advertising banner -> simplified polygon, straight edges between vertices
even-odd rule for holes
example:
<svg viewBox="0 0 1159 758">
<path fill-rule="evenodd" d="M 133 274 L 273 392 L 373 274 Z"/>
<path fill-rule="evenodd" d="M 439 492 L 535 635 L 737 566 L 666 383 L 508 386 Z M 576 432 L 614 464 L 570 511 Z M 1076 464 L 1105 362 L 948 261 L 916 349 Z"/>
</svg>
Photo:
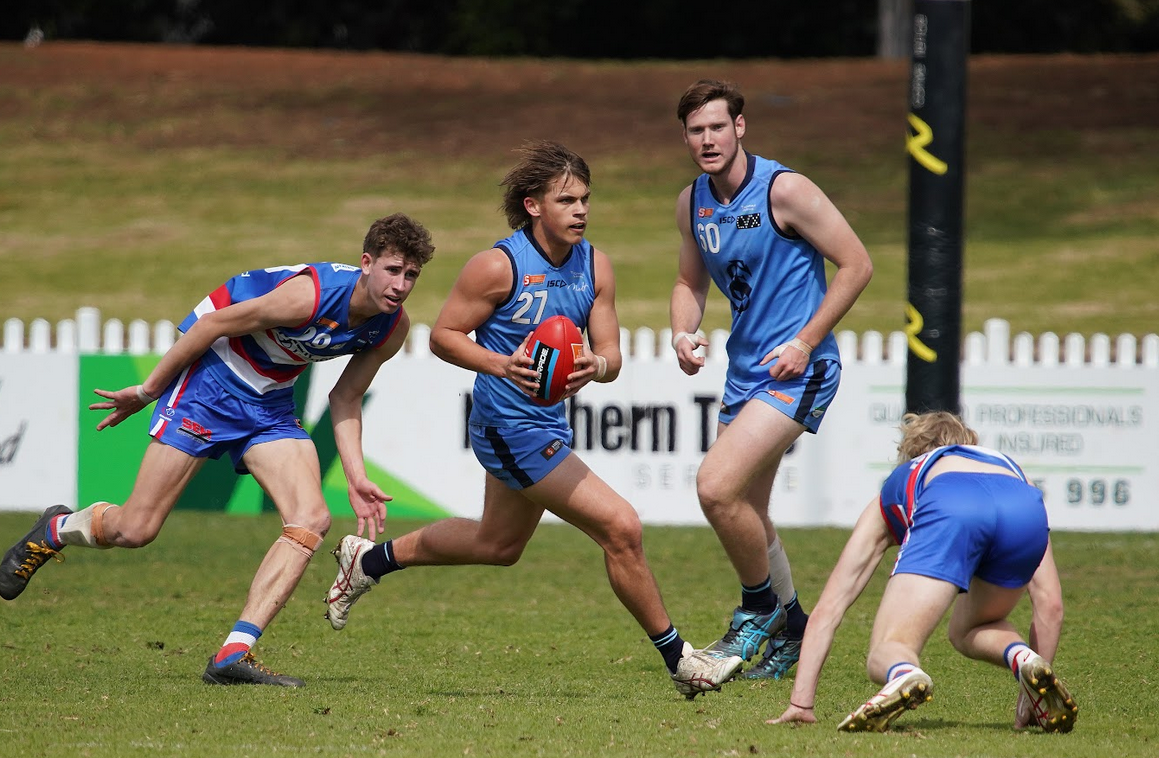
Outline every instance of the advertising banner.
<svg viewBox="0 0 1159 758">
<path fill-rule="evenodd" d="M 0 355 L 0 509 L 40 511 L 51 505 L 73 503 L 76 497 L 77 448 L 76 444 L 77 360 L 75 355 L 56 353 Z"/>
</svg>

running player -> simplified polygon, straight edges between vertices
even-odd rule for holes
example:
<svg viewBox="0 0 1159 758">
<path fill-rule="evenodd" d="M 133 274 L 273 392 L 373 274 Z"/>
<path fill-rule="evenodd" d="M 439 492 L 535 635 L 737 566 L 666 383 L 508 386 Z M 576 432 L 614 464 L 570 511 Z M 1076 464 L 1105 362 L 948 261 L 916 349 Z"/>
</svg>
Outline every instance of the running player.
<svg viewBox="0 0 1159 758">
<path fill-rule="evenodd" d="M 250 650 L 293 591 L 330 525 L 316 449 L 295 414 L 292 384 L 309 363 L 354 354 L 329 395 L 336 442 L 360 530 L 369 522 L 371 535 L 382 529 L 387 495 L 365 475 L 361 439 L 362 398 L 380 366 L 401 349 L 410 325 L 402 306 L 434 251 L 427 229 L 401 213 L 374 221 L 365 238 L 359 267 L 332 262 L 245 271 L 207 296 L 179 326 L 183 333 L 142 384 L 115 391 L 95 390 L 105 401 L 92 404 L 89 409 L 109 411 L 96 428 L 112 427 L 156 401 L 147 448 L 133 489 L 123 506 L 100 501 L 75 513 L 61 504 L 47 509 L 30 532 L 7 551 L 0 567 L 0 596 L 12 601 L 42 564 L 67 546 L 139 548 L 152 542 L 184 489 L 206 460 L 228 454 L 239 474 L 251 473 L 276 505 L 285 526 L 258 569 L 239 619 L 205 669 L 203 680 L 215 684 L 249 683 L 301 687 L 302 680 L 272 672 L 257 661 Z"/>
<path fill-rule="evenodd" d="M 525 146 L 520 163 L 506 175 L 504 209 L 513 234 L 467 261 L 432 330 L 431 348 L 443 360 L 476 372 L 470 421 L 471 446 L 486 472 L 482 519 L 448 518 L 379 545 L 355 535 L 344 536 L 335 552 L 340 569 L 327 597 L 329 621 L 335 630 L 345 627 L 351 605 L 383 576 L 406 567 L 477 564 L 509 566 L 517 562 L 546 509 L 585 532 L 604 550 L 607 575 L 615 593 L 657 647 L 679 692 L 689 697 L 717 688 L 741 667 L 741 658 L 697 651 L 681 638 L 668 616 L 643 551 L 641 522 L 632 506 L 589 469 L 571 448 L 572 435 L 562 403 L 543 408 L 528 400 L 537 387 L 525 349 L 535 327 L 550 316 L 567 315 L 590 340 L 567 383 L 568 397 L 591 381 L 611 382 L 622 369 L 614 277 L 610 259 L 586 240 L 591 176 L 584 159 L 560 144 L 545 142 Z"/>
<path fill-rule="evenodd" d="M 716 438 L 699 468 L 696 487 L 700 504 L 739 577 L 741 601 L 726 633 L 712 648 L 750 660 L 767 641 L 763 660 L 742 675 L 747 678 L 781 678 L 798 658 L 807 617 L 798 600 L 786 554 L 769 514 L 771 488 L 783 455 L 804 431 L 815 434 L 838 389 L 841 361 L 832 331 L 868 283 L 873 269 L 866 249 L 835 206 L 812 181 L 778 163 L 748 153 L 740 146 L 746 129 L 743 94 L 731 83 L 702 79 L 684 93 L 677 108 L 686 147 L 702 174 L 679 194 L 675 220 L 681 236 L 678 273 L 670 303 L 672 342 L 682 371 L 692 376 L 705 364 L 693 351 L 708 342 L 698 332 L 712 281 L 731 302 L 732 326 L 727 346 L 728 364 Z M 825 260 L 837 265 L 831 282 L 826 286 Z"/>
<path fill-rule="evenodd" d="M 817 682 L 841 619 L 866 586 L 889 545 L 901 546 L 874 621 L 867 664 L 869 678 L 885 687 L 840 722 L 841 731 L 885 731 L 900 714 L 932 699 L 933 681 L 919 666 L 920 651 L 945 614 L 953 605 L 948 631 L 951 643 L 962 655 L 1009 668 L 1020 686 L 1016 727 L 1032 721 L 1048 732 L 1070 732 L 1077 716 L 1076 704 L 1049 664 L 1058 646 L 1063 612 L 1060 584 L 1049 541 L 1047 515 L 1041 492 L 1030 484 L 1016 462 L 996 451 L 976 446 L 977 435 L 952 413 L 905 414 L 897 467 L 861 515 L 823 591 L 807 627 L 800 664 L 787 710 L 771 723 L 817 721 L 813 711 Z M 1007 618 L 1028 588 L 1033 608 L 1028 646 Z"/>
</svg>

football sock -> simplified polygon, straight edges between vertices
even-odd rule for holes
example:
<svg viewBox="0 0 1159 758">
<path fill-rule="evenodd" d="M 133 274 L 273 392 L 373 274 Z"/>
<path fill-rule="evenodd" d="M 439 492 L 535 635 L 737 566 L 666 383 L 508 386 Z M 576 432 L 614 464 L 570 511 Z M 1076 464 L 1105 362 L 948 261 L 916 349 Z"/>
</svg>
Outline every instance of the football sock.
<svg viewBox="0 0 1159 758">
<path fill-rule="evenodd" d="M 239 620 L 235 625 L 215 657 L 214 662 L 215 667 L 225 667 L 242 658 L 256 642 L 262 634 L 262 630 L 255 625 Z"/>
<path fill-rule="evenodd" d="M 50 519 L 46 528 L 45 537 L 44 541 L 51 549 L 59 551 L 66 545 L 60 539 L 58 530 L 67 517 L 67 514 Z"/>
<path fill-rule="evenodd" d="M 777 535 L 767 549 L 771 577 L 775 594 L 782 599 L 795 597 L 796 593 L 789 562 L 779 535 Z"/>
<path fill-rule="evenodd" d="M 908 674 L 919 668 L 915 665 L 908 662 L 900 662 L 890 667 L 887 673 L 886 682 L 890 682 L 897 678 Z"/>
<path fill-rule="evenodd" d="M 1033 650 L 1024 642 L 1018 641 L 1007 646 L 1003 654 L 1006 664 L 1012 671 L 1015 678 L 1019 678 L 1019 669 L 1021 664 L 1030 656 L 1035 654 Z"/>
<path fill-rule="evenodd" d="M 787 616 L 786 632 L 791 638 L 798 639 L 803 636 L 809 617 L 805 612 L 798 601 L 797 595 L 795 592 L 789 603 L 784 606 Z"/>
<path fill-rule="evenodd" d="M 764 614 L 773 612 L 778 606 L 777 598 L 772 589 L 771 579 L 767 577 L 762 583 L 754 586 L 742 585 L 741 600 L 741 608 L 746 611 Z"/>
<path fill-rule="evenodd" d="M 650 640 L 661 654 L 670 673 L 675 673 L 684 648 L 684 641 L 674 627 L 670 625 L 666 630 L 656 635 L 649 635 Z"/>
<path fill-rule="evenodd" d="M 392 540 L 377 544 L 362 555 L 362 569 L 366 575 L 376 580 L 387 574 L 405 568 L 395 560 L 393 550 Z"/>
</svg>

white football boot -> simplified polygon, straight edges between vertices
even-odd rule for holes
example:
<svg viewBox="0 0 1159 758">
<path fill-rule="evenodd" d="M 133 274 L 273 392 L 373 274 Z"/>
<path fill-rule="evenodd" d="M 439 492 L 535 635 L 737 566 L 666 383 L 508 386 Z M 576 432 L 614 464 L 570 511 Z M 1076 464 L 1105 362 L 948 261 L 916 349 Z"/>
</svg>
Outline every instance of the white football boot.
<svg viewBox="0 0 1159 758">
<path fill-rule="evenodd" d="M 846 717 L 838 726 L 838 731 L 857 732 L 883 732 L 889 729 L 890 724 L 908 709 L 914 709 L 923 703 L 932 700 L 933 683 L 930 677 L 920 669 L 915 669 L 889 682 L 873 697 Z"/>
<path fill-rule="evenodd" d="M 328 609 L 325 615 L 334 630 L 341 630 L 345 627 L 350 609 L 356 600 L 371 589 L 378 582 L 364 573 L 361 563 L 362 556 L 368 550 L 374 547 L 375 542 L 352 535 L 342 537 L 337 547 L 332 552 L 338 562 L 338 573 L 326 596 Z"/>
<path fill-rule="evenodd" d="M 1069 732 L 1073 729 L 1078 709 L 1071 694 L 1053 672 L 1049 663 L 1039 655 L 1033 653 L 1019 665 L 1019 682 L 1028 699 L 1031 713 L 1035 722 L 1046 732 Z"/>
<path fill-rule="evenodd" d="M 676 671 L 671 676 L 677 690 L 688 699 L 693 699 L 697 694 L 720 690 L 722 684 L 732 679 L 742 666 L 744 661 L 740 656 L 723 654 L 712 650 L 696 650 L 686 641 Z"/>
</svg>

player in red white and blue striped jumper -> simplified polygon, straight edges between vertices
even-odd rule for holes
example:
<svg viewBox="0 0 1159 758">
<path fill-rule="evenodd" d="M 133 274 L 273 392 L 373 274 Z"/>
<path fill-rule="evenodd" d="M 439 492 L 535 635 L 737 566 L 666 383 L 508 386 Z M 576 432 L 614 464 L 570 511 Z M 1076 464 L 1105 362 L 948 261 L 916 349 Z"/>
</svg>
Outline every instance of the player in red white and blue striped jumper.
<svg viewBox="0 0 1159 758">
<path fill-rule="evenodd" d="M 962 655 L 1009 668 L 1020 686 L 1014 726 L 1034 724 L 1049 732 L 1071 732 L 1078 708 L 1050 664 L 1058 646 L 1063 615 L 1060 582 L 1050 546 L 1047 514 L 1041 491 L 1030 484 L 1019 466 L 1005 454 L 976 445 L 979 437 L 957 416 L 944 411 L 904 416 L 898 465 L 860 517 L 807 624 L 793 692 L 784 714 L 769 723 L 817 721 L 813 711 L 818 678 L 844 614 L 865 588 L 888 546 L 900 546 L 872 628 L 867 674 L 883 688 L 839 723 L 841 731 L 885 731 L 899 715 L 932 699 L 933 678 L 920 668 L 920 652 L 947 611 L 953 608 L 948 630 L 951 643 Z M 1007 617 L 1029 590 L 1033 613 L 1028 644 Z"/>
</svg>

